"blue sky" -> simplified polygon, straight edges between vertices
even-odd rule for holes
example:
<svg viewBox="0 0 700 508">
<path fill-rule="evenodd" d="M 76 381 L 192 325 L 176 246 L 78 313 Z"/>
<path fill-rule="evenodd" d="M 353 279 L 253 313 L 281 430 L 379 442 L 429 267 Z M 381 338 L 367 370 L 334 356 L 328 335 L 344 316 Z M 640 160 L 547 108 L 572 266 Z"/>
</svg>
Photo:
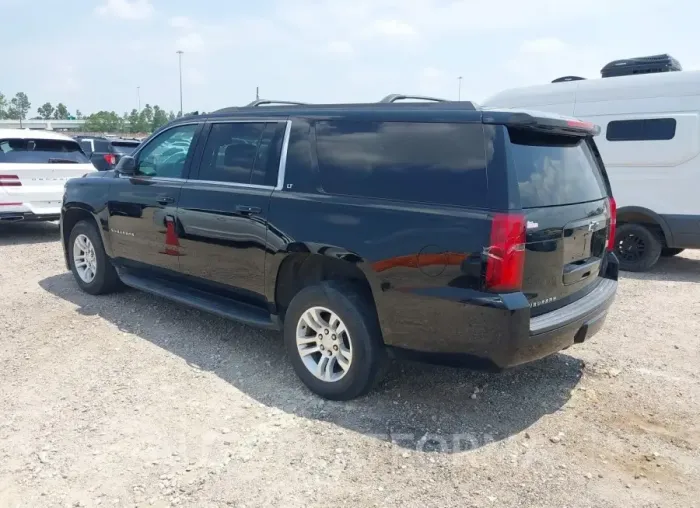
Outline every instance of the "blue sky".
<svg viewBox="0 0 700 508">
<path fill-rule="evenodd" d="M 505 88 L 547 82 L 562 75 L 575 74 L 591 78 L 598 77 L 600 68 L 612 59 L 668 52 L 680 60 L 685 69 L 700 69 L 700 1 L 677 0 L 669 6 L 654 0 L 588 0 L 584 2 L 549 0 L 265 0 L 254 1 L 224 0 L 0 0 L 0 47 L 5 49 L 0 70 L 0 91 L 8 97 L 25 90 L 32 103 L 32 116 L 43 102 L 64 102 L 72 112 L 79 108 L 84 114 L 103 109 L 125 112 L 137 106 L 137 86 L 143 103 L 158 104 L 169 110 L 179 109 L 177 49 L 183 50 L 184 109 L 206 111 L 251 101 L 259 85 L 262 97 L 315 102 L 374 101 L 393 91 L 457 98 L 458 76 L 462 76 L 462 98 L 479 101 Z"/>
</svg>

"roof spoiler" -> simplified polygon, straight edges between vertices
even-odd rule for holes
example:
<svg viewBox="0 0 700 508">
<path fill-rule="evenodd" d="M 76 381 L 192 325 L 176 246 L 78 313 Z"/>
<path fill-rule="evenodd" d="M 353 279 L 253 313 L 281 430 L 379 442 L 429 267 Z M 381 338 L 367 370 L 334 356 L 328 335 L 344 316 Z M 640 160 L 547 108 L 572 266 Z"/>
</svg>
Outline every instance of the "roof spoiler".
<svg viewBox="0 0 700 508">
<path fill-rule="evenodd" d="M 545 116 L 536 116 L 528 113 L 518 112 L 513 113 L 507 112 L 484 112 L 482 121 L 486 124 L 499 124 L 519 128 L 524 128 L 561 134 L 570 135 L 587 136 L 589 135 L 596 136 L 601 133 L 601 128 L 597 125 L 593 123 L 572 118 L 556 118 Z"/>
</svg>

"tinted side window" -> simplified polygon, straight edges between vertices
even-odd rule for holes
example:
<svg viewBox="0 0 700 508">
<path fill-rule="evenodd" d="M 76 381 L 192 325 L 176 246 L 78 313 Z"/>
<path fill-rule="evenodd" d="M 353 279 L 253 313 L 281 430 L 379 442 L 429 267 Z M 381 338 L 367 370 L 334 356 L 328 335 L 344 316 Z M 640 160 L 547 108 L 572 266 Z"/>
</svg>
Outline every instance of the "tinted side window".
<svg viewBox="0 0 700 508">
<path fill-rule="evenodd" d="M 109 142 L 104 140 L 94 140 L 95 151 L 98 152 L 103 153 L 101 152 L 107 153 L 110 151 L 109 148 Z"/>
<path fill-rule="evenodd" d="M 258 185 L 276 186 L 282 147 L 286 127 L 286 123 L 268 123 L 261 138 L 257 156 L 251 178 L 250 183 Z"/>
<path fill-rule="evenodd" d="M 188 154 L 198 125 L 190 124 L 175 127 L 164 131 L 148 142 L 138 154 L 138 171 L 141 175 L 175 178 L 182 178 Z"/>
<path fill-rule="evenodd" d="M 482 124 L 330 121 L 317 123 L 316 130 L 318 159 L 323 189 L 329 193 L 352 195 L 420 202 L 481 207 L 488 207 L 486 166 L 487 161 Z"/>
<path fill-rule="evenodd" d="M 82 140 L 80 141 L 79 142 L 81 147 L 86 154 L 89 155 L 93 152 L 93 148 L 92 143 L 90 140 Z"/>
<path fill-rule="evenodd" d="M 197 179 L 202 180 L 233 183 L 250 183 L 252 173 L 256 158 L 259 143 L 265 129 L 265 123 L 217 123 L 212 125 L 205 147 Z"/>
<path fill-rule="evenodd" d="M 619 121 L 613 121 L 608 124 L 606 132 L 606 139 L 609 141 L 632 141 L 655 140 L 671 140 L 675 136 L 676 126 L 676 120 L 673 118 L 659 118 L 657 119 L 623 120 Z"/>
</svg>

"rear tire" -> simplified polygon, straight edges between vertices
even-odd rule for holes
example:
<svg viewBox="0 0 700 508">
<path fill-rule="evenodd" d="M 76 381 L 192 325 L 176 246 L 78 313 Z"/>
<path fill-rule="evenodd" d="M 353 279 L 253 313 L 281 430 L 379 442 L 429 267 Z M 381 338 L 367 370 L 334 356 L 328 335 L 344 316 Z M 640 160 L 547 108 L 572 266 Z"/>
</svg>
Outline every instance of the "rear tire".
<svg viewBox="0 0 700 508">
<path fill-rule="evenodd" d="M 662 249 L 661 254 L 662 257 L 672 257 L 677 255 L 684 251 L 686 249 L 680 248 L 669 248 L 667 247 Z"/>
<path fill-rule="evenodd" d="M 373 387 L 379 376 L 386 354 L 375 310 L 370 301 L 352 284 L 339 281 L 325 281 L 317 285 L 306 287 L 294 296 L 285 314 L 284 337 L 286 350 L 297 375 L 311 391 L 324 398 L 332 400 L 349 400 L 366 394 Z"/>
<path fill-rule="evenodd" d="M 68 248 L 71 270 L 77 283 L 83 291 L 93 295 L 97 295 L 110 293 L 120 288 L 121 282 L 104 249 L 101 237 L 94 223 L 84 220 L 78 222 L 72 229 L 70 234 Z"/>
<path fill-rule="evenodd" d="M 661 241 L 653 231 L 646 227 L 640 224 L 629 223 L 618 226 L 615 238 L 615 252 L 618 258 L 621 270 L 633 272 L 640 272 L 647 271 L 655 265 L 661 255 L 662 247 Z"/>
</svg>

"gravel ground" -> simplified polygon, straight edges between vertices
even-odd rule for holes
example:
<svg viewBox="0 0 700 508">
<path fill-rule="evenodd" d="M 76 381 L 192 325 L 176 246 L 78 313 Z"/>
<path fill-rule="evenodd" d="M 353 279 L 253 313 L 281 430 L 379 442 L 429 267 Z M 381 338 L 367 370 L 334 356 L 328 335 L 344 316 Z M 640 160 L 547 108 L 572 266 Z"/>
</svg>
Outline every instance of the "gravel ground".
<svg viewBox="0 0 700 508">
<path fill-rule="evenodd" d="M 588 342 L 547 359 L 500 374 L 483 374 L 461 369 L 395 362 L 379 387 L 366 398 L 347 403 L 325 402 L 308 393 L 294 375 L 277 334 L 255 330 L 134 291 L 96 298 L 80 292 L 63 264 L 57 226 L 50 224 L 0 225 L 0 460 L 0 507 L 89 506 L 304 507 L 308 506 L 495 507 L 700 507 L 700 253 L 687 253 L 661 262 L 652 273 L 623 278 L 616 303 L 602 332 Z"/>
</svg>

